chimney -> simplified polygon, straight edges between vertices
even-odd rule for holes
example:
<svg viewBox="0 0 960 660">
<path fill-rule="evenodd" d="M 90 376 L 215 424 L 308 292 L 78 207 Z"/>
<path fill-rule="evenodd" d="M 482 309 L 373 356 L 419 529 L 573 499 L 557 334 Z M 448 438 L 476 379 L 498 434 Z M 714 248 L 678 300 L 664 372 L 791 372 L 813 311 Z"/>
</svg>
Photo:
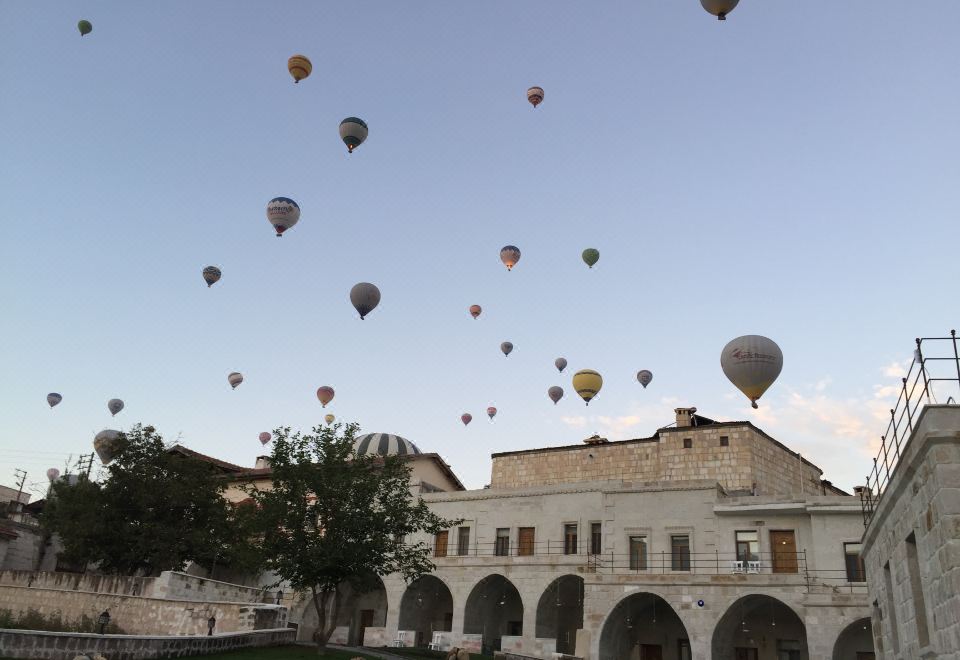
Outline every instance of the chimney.
<svg viewBox="0 0 960 660">
<path fill-rule="evenodd" d="M 693 417 L 697 410 L 696 406 L 687 408 L 675 408 L 676 420 L 676 425 L 678 428 L 683 427 L 688 427 L 692 425 Z"/>
<path fill-rule="evenodd" d="M 267 456 L 259 456 L 256 458 L 255 469 L 265 469 L 271 467 L 270 458 Z"/>
<path fill-rule="evenodd" d="M 853 487 L 854 495 L 862 498 L 863 494 L 867 487 L 860 485 Z"/>
</svg>

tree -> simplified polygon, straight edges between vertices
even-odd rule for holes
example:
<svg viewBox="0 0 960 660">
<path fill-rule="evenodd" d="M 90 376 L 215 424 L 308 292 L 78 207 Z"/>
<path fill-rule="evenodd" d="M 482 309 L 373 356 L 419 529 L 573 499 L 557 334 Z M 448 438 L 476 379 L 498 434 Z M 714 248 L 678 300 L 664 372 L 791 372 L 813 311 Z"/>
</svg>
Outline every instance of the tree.
<svg viewBox="0 0 960 660">
<path fill-rule="evenodd" d="M 226 482 L 205 462 L 168 451 L 159 433 L 151 426 L 138 425 L 122 436 L 121 449 L 108 469 L 109 475 L 102 484 L 82 478 L 72 485 L 65 481 L 55 482 L 41 519 L 48 532 L 58 534 L 64 547 L 62 560 L 82 566 L 94 562 L 103 572 L 129 575 L 156 575 L 165 570 L 182 570 L 191 561 L 207 566 L 242 559 L 244 530 L 237 524 L 238 514 L 222 496 Z"/>
<path fill-rule="evenodd" d="M 378 577 L 399 572 L 408 582 L 434 569 L 427 543 L 405 543 L 409 536 L 421 532 L 434 534 L 461 522 L 443 519 L 431 512 L 421 498 L 414 499 L 409 488 L 410 468 L 400 456 L 377 457 L 353 455 L 353 441 L 358 425 L 315 426 L 310 434 L 290 434 L 290 427 L 276 429 L 272 455 L 272 490 L 248 489 L 257 506 L 257 517 L 265 568 L 272 571 L 294 588 L 309 595 L 318 617 L 317 651 L 322 656 L 335 627 L 342 598 L 339 589 L 347 584 L 359 593 L 370 589 Z"/>
</svg>

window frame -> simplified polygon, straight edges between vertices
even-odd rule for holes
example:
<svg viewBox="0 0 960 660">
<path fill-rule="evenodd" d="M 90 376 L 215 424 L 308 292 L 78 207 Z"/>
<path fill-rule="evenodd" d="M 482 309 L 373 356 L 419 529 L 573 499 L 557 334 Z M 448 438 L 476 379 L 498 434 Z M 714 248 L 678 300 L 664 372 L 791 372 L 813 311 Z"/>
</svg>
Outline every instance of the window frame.
<svg viewBox="0 0 960 660">
<path fill-rule="evenodd" d="M 845 571 L 847 582 L 854 583 L 862 583 L 866 582 L 865 571 L 865 566 L 862 555 L 862 543 L 859 541 L 842 542 Z M 849 558 L 855 556 L 856 558 L 856 570 L 854 573 L 854 578 L 859 577 L 859 579 L 851 579 L 851 567 L 849 562 Z M 848 546 L 859 546 L 859 551 L 853 555 L 847 551 Z"/>
<path fill-rule="evenodd" d="M 578 554 L 579 546 L 579 524 L 576 522 L 563 523 L 563 547 L 565 555 L 574 555 Z M 573 528 L 572 543 L 570 541 L 570 536 L 568 533 L 568 529 L 572 527 Z"/>
<path fill-rule="evenodd" d="M 592 521 L 589 523 L 590 527 L 589 554 L 592 555 L 598 555 L 602 553 L 602 540 L 603 530 L 602 521 Z"/>
<path fill-rule="evenodd" d="M 510 539 L 511 527 L 506 528 L 496 528 L 495 533 L 494 556 L 510 556 Z M 501 535 L 501 531 L 506 531 L 506 535 Z"/>
<path fill-rule="evenodd" d="M 465 556 L 469 555 L 470 536 L 471 528 L 468 526 L 458 526 L 457 545 L 457 556 Z"/>
<path fill-rule="evenodd" d="M 759 529 L 738 529 L 733 532 L 735 532 L 735 553 L 737 561 L 743 561 L 745 566 L 748 561 L 760 561 L 760 541 L 761 535 Z M 752 541 L 742 541 L 738 538 L 740 534 L 754 534 L 756 538 L 754 540 L 756 547 L 756 553 L 751 552 L 748 546 L 746 555 L 741 555 L 741 543 L 749 544 Z"/>
<path fill-rule="evenodd" d="M 694 438 L 690 437 L 688 438 L 684 438 L 683 441 L 683 448 L 686 449 L 692 449 L 693 447 L 693 439 Z"/>
<path fill-rule="evenodd" d="M 671 533 L 669 536 L 670 540 L 671 558 L 671 571 L 678 572 L 692 573 L 691 555 L 692 545 L 691 533 Z M 674 539 L 685 538 L 686 542 L 685 563 L 684 560 L 684 553 L 678 553 L 676 550 L 677 546 Z"/>
<path fill-rule="evenodd" d="M 722 447 L 729 447 L 729 436 L 721 435 L 723 436 L 719 436 L 719 446 Z"/>
<path fill-rule="evenodd" d="M 650 540 L 650 535 L 646 533 L 641 533 L 628 533 L 627 539 L 628 541 L 628 548 L 629 566 L 631 571 L 640 572 L 649 570 Z M 637 556 L 637 562 L 634 561 L 633 545 L 634 539 L 642 539 L 642 545 L 643 553 Z"/>
</svg>

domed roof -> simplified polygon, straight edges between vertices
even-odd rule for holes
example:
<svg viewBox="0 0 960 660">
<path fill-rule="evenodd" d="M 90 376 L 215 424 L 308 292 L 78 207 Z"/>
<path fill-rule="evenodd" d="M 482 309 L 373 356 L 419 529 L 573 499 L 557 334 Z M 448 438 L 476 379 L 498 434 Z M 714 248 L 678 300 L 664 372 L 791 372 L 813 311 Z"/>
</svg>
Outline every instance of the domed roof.
<svg viewBox="0 0 960 660">
<path fill-rule="evenodd" d="M 368 454 L 385 456 L 390 455 L 418 455 L 422 453 L 413 443 L 406 439 L 396 435 L 384 433 L 371 433 L 354 438 L 354 453 L 358 455 Z"/>
</svg>

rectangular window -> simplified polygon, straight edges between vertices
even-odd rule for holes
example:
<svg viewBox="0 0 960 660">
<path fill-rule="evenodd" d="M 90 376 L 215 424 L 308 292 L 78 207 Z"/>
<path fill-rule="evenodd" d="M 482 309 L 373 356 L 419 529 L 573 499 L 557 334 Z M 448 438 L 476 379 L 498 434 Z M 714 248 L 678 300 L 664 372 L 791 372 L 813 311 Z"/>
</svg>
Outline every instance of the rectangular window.
<svg viewBox="0 0 960 660">
<path fill-rule="evenodd" d="M 465 556 L 469 554 L 470 527 L 460 527 L 458 530 L 458 535 L 457 556 Z"/>
<path fill-rule="evenodd" d="M 737 531 L 735 534 L 736 554 L 737 560 L 744 562 L 759 560 L 759 535 L 757 531 Z"/>
<path fill-rule="evenodd" d="M 578 535 L 577 524 L 564 524 L 564 554 L 570 555 L 577 554 L 578 548 Z"/>
<path fill-rule="evenodd" d="M 671 535 L 671 568 L 675 571 L 690 571 L 690 556 L 689 535 Z"/>
<path fill-rule="evenodd" d="M 847 581 L 852 582 L 865 582 L 865 573 L 864 564 L 861 555 L 861 543 L 844 543 L 844 553 Z"/>
<path fill-rule="evenodd" d="M 602 552 L 602 523 L 596 522 L 591 524 L 591 535 L 590 554 L 597 555 Z"/>
<path fill-rule="evenodd" d="M 496 531 L 495 555 L 500 556 L 509 556 L 510 538 L 510 528 L 498 528 Z"/>
<path fill-rule="evenodd" d="M 448 531 L 443 531 L 436 534 L 435 540 L 434 557 L 447 557 L 448 537 Z"/>
<path fill-rule="evenodd" d="M 518 555 L 523 556 L 529 556 L 534 555 L 535 541 L 535 528 L 531 527 L 522 527 L 518 529 Z"/>
<path fill-rule="evenodd" d="M 922 585 L 915 534 L 911 533 L 906 539 L 907 563 L 911 594 L 913 602 L 918 641 L 921 648 L 928 646 L 930 642 L 926 609 Z"/>
<path fill-rule="evenodd" d="M 685 438 L 683 441 L 683 448 L 688 449 L 692 448 L 692 438 Z"/>
<path fill-rule="evenodd" d="M 647 540 L 646 536 L 638 536 L 629 536 L 630 570 L 639 571 L 647 570 Z"/>
<path fill-rule="evenodd" d="M 720 445 L 721 447 L 725 447 L 729 446 L 729 437 L 727 436 L 720 436 Z"/>
</svg>

